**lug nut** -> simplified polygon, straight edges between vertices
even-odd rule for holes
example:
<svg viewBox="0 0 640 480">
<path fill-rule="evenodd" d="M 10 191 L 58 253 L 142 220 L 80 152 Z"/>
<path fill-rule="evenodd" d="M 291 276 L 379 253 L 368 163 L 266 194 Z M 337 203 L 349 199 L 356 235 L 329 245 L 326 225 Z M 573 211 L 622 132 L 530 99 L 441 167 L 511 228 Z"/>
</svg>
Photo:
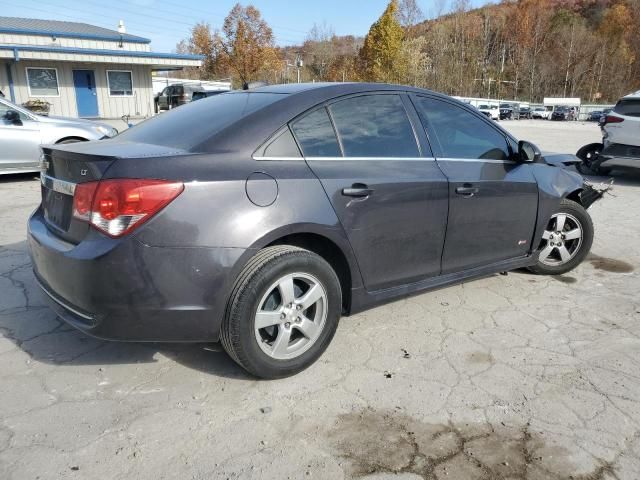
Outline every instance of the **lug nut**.
<svg viewBox="0 0 640 480">
<path fill-rule="evenodd" d="M 286 317 L 287 316 L 283 313 L 282 314 L 281 312 L 280 319 L 285 319 Z"/>
<path fill-rule="evenodd" d="M 302 310 L 302 305 L 298 304 L 296 307 L 297 310 Z"/>
<path fill-rule="evenodd" d="M 290 328 L 290 325 L 292 325 L 288 322 L 287 321 L 284 325 L 286 329 Z"/>
<path fill-rule="evenodd" d="M 297 323 L 301 323 L 302 320 L 301 317 L 297 317 L 296 322 Z"/>
</svg>

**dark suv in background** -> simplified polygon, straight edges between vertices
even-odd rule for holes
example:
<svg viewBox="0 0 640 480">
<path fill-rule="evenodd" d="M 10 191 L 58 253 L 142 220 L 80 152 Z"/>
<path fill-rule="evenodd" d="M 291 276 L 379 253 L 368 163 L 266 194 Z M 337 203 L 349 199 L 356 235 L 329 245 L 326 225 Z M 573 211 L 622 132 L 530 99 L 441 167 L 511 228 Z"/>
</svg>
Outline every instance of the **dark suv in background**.
<svg viewBox="0 0 640 480">
<path fill-rule="evenodd" d="M 519 105 L 512 104 L 506 103 L 502 103 L 504 104 L 500 104 L 500 111 L 499 116 L 500 120 L 510 120 L 519 119 L 520 116 L 519 111 L 520 113 Z"/>
<path fill-rule="evenodd" d="M 180 84 L 174 84 L 164 88 L 162 92 L 157 96 L 155 101 L 156 105 L 156 112 L 163 110 L 168 110 L 190 102 L 192 101 L 194 92 L 205 92 L 204 88 L 198 85 Z"/>
</svg>

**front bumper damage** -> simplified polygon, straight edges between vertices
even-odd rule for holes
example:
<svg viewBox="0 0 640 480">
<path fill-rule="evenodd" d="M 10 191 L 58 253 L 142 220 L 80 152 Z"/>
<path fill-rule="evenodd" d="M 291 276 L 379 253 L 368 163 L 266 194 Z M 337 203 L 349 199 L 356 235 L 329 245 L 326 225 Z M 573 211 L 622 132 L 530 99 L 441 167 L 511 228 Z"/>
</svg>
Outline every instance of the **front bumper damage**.
<svg viewBox="0 0 640 480">
<path fill-rule="evenodd" d="M 581 203 L 586 210 L 597 201 L 604 197 L 604 195 L 611 191 L 613 188 L 613 180 L 607 184 L 603 183 L 595 185 L 589 182 L 584 181 L 584 187 L 579 196 L 580 196 Z"/>
</svg>

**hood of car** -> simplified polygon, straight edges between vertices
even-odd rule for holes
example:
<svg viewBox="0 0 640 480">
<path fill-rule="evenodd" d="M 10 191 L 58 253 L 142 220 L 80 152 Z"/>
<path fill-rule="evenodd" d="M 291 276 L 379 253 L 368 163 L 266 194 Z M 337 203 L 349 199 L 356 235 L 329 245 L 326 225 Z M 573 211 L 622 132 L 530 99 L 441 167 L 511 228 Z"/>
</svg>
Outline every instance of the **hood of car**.
<svg viewBox="0 0 640 480">
<path fill-rule="evenodd" d="M 49 125 L 52 128 L 60 127 L 73 128 L 79 128 L 85 130 L 89 130 L 93 131 L 97 130 L 105 136 L 113 137 L 118 133 L 117 129 L 106 123 L 93 121 L 84 119 L 73 118 L 58 116 L 42 116 L 40 115 L 37 117 L 39 122 Z"/>
<path fill-rule="evenodd" d="M 581 163 L 581 160 L 573 154 L 549 153 L 543 153 L 542 156 L 545 162 L 546 163 L 551 166 L 556 166 L 558 167 L 575 165 Z"/>
</svg>

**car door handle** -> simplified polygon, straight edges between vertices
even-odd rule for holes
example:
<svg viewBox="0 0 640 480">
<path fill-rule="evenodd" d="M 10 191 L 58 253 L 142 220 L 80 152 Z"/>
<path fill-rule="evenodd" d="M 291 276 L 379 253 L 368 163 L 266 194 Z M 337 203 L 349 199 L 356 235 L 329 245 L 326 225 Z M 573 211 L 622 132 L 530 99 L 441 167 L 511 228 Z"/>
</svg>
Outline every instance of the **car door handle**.
<svg viewBox="0 0 640 480">
<path fill-rule="evenodd" d="M 373 193 L 373 189 L 368 188 L 368 186 L 364 184 L 357 183 L 348 188 L 342 188 L 342 195 L 346 196 L 357 197 L 365 197 L 369 196 Z"/>
<path fill-rule="evenodd" d="M 475 195 L 475 194 L 479 192 L 479 188 L 470 186 L 471 185 L 464 185 L 464 186 L 456 188 L 456 193 L 463 196 L 467 197 L 471 197 Z"/>
</svg>

